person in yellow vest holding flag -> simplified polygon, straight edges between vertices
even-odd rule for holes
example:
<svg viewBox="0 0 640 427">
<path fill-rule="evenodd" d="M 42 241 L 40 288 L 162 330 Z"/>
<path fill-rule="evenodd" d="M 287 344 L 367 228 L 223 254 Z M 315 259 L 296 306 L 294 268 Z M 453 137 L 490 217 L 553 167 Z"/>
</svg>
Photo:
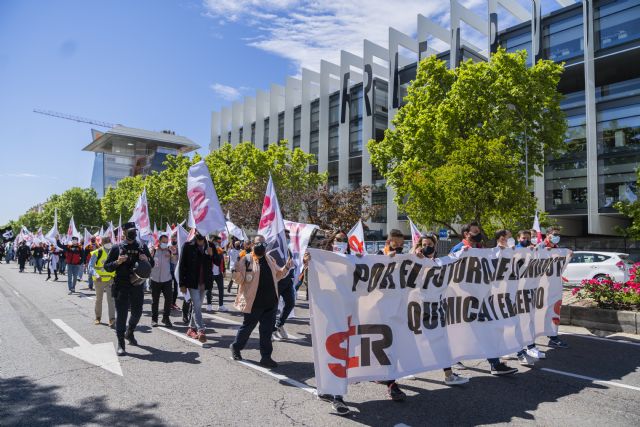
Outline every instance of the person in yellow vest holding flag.
<svg viewBox="0 0 640 427">
<path fill-rule="evenodd" d="M 91 252 L 91 256 L 88 269 L 89 273 L 93 278 L 96 293 L 95 310 L 95 325 L 101 324 L 103 294 L 107 293 L 107 300 L 109 316 L 109 326 L 113 327 L 115 320 L 115 303 L 112 294 L 112 285 L 115 272 L 108 272 L 103 268 L 112 246 L 109 235 L 102 238 L 102 246 Z"/>
</svg>

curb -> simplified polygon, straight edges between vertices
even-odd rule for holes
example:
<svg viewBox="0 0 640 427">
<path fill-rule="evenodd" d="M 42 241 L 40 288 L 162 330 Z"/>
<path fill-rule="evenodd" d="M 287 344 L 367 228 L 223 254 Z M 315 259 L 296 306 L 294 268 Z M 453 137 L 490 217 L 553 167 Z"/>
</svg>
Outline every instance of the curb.
<svg viewBox="0 0 640 427">
<path fill-rule="evenodd" d="M 561 308 L 561 325 L 571 325 L 611 332 L 621 332 L 633 334 L 640 334 L 640 313 L 636 312 L 612 310 L 596 308 L 591 308 L 575 306 L 563 306 Z"/>
</svg>

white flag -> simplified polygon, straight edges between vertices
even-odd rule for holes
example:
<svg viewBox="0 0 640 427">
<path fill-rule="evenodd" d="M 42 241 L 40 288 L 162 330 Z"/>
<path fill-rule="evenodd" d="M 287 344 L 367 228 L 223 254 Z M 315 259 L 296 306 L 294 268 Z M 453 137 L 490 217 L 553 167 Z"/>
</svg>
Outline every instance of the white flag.
<svg viewBox="0 0 640 427">
<path fill-rule="evenodd" d="M 188 240 L 188 232 L 181 226 L 183 225 L 178 225 L 175 230 L 177 234 L 177 239 L 178 249 L 177 247 L 178 255 L 178 261 L 176 265 L 174 275 L 179 284 L 180 281 L 179 269 L 180 263 L 180 259 L 182 251 L 183 246 Z M 185 295 L 179 289 L 179 295 L 181 295 L 184 297 L 185 301 L 189 301 L 190 298 L 188 289 Z"/>
<path fill-rule="evenodd" d="M 40 227 L 37 231 L 34 237 L 33 242 L 33 243 L 38 244 L 46 242 L 44 236 L 42 232 L 42 227 Z"/>
<path fill-rule="evenodd" d="M 267 253 L 274 257 L 279 266 L 284 266 L 287 260 L 287 247 L 284 222 L 281 212 L 274 185 L 270 176 L 262 208 L 262 213 L 258 229 L 258 234 L 264 236 L 267 244 Z"/>
<path fill-rule="evenodd" d="M 538 212 L 536 211 L 532 228 L 532 230 L 535 230 L 537 234 L 537 244 L 539 244 L 543 242 L 541 228 L 538 215 Z"/>
<path fill-rule="evenodd" d="M 420 241 L 422 234 L 420 231 L 410 218 L 409 219 L 410 228 L 412 239 L 412 245 L 415 247 L 416 244 Z"/>
<path fill-rule="evenodd" d="M 50 242 L 50 243 L 54 245 L 56 244 L 56 240 L 59 236 L 58 229 L 57 208 L 56 208 L 54 212 L 54 224 L 52 228 L 45 236 L 46 240 Z"/>
<path fill-rule="evenodd" d="M 348 243 L 352 254 L 360 254 L 364 255 L 366 253 L 364 245 L 364 232 L 363 225 L 360 219 L 349 232 L 348 235 Z"/>
<path fill-rule="evenodd" d="M 226 221 L 226 227 L 230 235 L 234 236 L 235 237 L 239 240 L 245 240 L 246 236 L 242 229 L 230 221 Z"/>
<path fill-rule="evenodd" d="M 67 233 L 67 240 L 70 241 L 74 237 L 80 238 L 80 234 L 76 228 L 73 216 L 72 216 L 70 220 L 70 221 Z"/>
<path fill-rule="evenodd" d="M 295 274 L 296 278 L 301 272 L 303 267 L 303 257 L 313 233 L 319 226 L 312 224 L 299 223 L 285 220 L 284 223 L 286 228 L 289 232 L 289 243 L 288 247 L 292 254 L 292 258 L 295 265 Z"/>
<path fill-rule="evenodd" d="M 83 245 L 85 246 L 90 245 L 92 236 L 90 232 L 85 228 L 84 231 L 84 235 L 83 237 L 84 241 Z"/>
<path fill-rule="evenodd" d="M 221 207 L 207 166 L 202 160 L 189 168 L 187 182 L 187 194 L 190 204 L 190 212 L 192 216 L 195 227 L 201 234 L 206 235 L 226 229 L 226 223 L 224 214 Z"/>
<path fill-rule="evenodd" d="M 173 231 L 169 223 L 167 223 L 166 230 L 165 232 L 169 238 L 170 237 L 173 235 Z"/>
<path fill-rule="evenodd" d="M 142 193 L 139 197 L 133 212 L 132 216 L 129 220 L 129 222 L 134 222 L 138 230 L 139 237 L 144 240 L 143 238 L 152 234 L 150 226 L 150 221 L 148 211 L 148 206 L 146 192 L 146 187 Z"/>
</svg>

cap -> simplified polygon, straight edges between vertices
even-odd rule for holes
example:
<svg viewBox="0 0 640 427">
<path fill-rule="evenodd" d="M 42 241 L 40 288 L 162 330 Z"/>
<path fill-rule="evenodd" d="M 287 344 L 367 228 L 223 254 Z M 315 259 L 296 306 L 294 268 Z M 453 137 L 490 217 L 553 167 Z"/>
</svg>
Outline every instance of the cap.
<svg viewBox="0 0 640 427">
<path fill-rule="evenodd" d="M 127 222 L 122 226 L 123 230 L 128 230 L 133 228 L 134 229 L 136 228 L 136 224 L 133 222 Z"/>
</svg>

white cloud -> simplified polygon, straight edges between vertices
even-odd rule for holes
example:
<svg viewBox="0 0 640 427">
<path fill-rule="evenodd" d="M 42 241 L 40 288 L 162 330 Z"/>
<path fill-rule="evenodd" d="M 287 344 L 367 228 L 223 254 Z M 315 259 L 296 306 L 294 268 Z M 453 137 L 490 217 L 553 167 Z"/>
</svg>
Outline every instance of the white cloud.
<svg viewBox="0 0 640 427">
<path fill-rule="evenodd" d="M 41 178 L 54 179 L 58 179 L 58 177 L 52 176 L 34 174 L 32 173 L 23 172 L 19 173 L 10 173 L 0 174 L 0 176 L 16 178 Z"/>
<path fill-rule="evenodd" d="M 237 100 L 242 96 L 244 92 L 250 90 L 250 88 L 243 86 L 236 88 L 219 83 L 215 83 L 209 86 L 218 96 L 227 101 L 233 101 Z"/>
</svg>

